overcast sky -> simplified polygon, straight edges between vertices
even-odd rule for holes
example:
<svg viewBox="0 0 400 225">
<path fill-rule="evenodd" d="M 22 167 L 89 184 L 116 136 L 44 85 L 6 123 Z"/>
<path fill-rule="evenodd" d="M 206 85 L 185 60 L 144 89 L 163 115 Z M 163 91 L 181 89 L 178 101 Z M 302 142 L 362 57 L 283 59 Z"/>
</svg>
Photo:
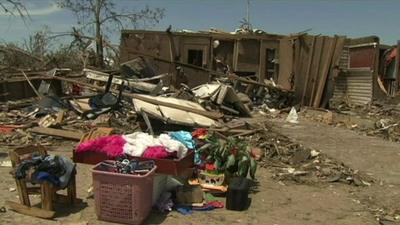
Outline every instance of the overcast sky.
<svg viewBox="0 0 400 225">
<path fill-rule="evenodd" d="M 309 33 L 330 35 L 337 34 L 353 37 L 376 35 L 380 37 L 382 43 L 393 45 L 400 37 L 400 31 L 399 27 L 400 21 L 400 0 L 251 0 L 250 11 L 250 20 L 254 28 L 258 28 L 270 33 L 286 34 L 299 32 L 308 29 L 312 29 Z M 246 15 L 246 0 L 115 0 L 117 6 L 126 9 L 139 9 L 147 4 L 151 7 L 165 8 L 165 17 L 159 24 L 151 29 L 164 30 L 171 24 L 174 30 L 185 29 L 196 30 L 207 30 L 211 27 L 233 32 L 239 25 L 239 21 Z M 57 7 L 52 0 L 24 0 L 32 20 L 24 24 L 19 17 L 8 17 L 0 10 L 0 40 L 5 41 L 21 42 L 34 32 L 46 25 L 53 31 L 57 32 L 70 30 L 71 26 L 76 26 L 76 18 L 68 11 Z M 113 42 L 118 44 L 120 35 L 116 32 L 112 37 Z"/>
</svg>

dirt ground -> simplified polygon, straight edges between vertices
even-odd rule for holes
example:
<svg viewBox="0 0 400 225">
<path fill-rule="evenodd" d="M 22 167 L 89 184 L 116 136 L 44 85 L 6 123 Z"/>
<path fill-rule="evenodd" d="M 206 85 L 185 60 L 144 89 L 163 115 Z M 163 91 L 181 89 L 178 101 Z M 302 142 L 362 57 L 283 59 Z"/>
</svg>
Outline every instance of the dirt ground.
<svg viewBox="0 0 400 225">
<path fill-rule="evenodd" d="M 398 144 L 371 137 L 362 136 L 354 132 L 339 128 L 307 122 L 302 122 L 297 125 L 289 125 L 280 121 L 276 121 L 276 130 L 308 146 L 323 152 L 353 168 L 368 173 L 378 181 L 366 187 L 358 187 L 340 183 L 297 184 L 292 182 L 279 182 L 271 178 L 273 173 L 267 168 L 260 168 L 257 175 L 258 189 L 250 196 L 252 200 L 250 208 L 243 212 L 237 212 L 220 209 L 208 212 L 195 212 L 191 215 L 185 216 L 175 212 L 164 215 L 153 210 L 145 224 L 164 224 L 169 225 L 192 224 L 238 224 L 315 225 L 319 224 L 334 225 L 366 225 L 379 224 L 376 218 L 377 215 L 389 214 L 392 218 L 400 214 L 399 199 L 399 193 L 400 178 L 398 174 L 400 170 Z M 18 214 L 10 210 L 4 213 L 0 213 L 0 224 L 78 224 L 87 222 L 91 224 L 111 224 L 96 219 L 94 208 L 94 200 L 87 197 L 87 190 L 91 183 L 90 166 L 79 164 L 78 169 L 78 196 L 84 200 L 84 204 L 71 208 L 63 207 L 55 220 L 44 220 Z M 10 168 L 0 167 L 0 173 L 4 174 L 0 182 L 0 208 L 6 200 L 18 201 L 16 190 L 10 193 L 10 188 L 15 187 L 14 181 L 8 173 Z M 51 154 L 58 154 L 71 155 L 72 144 L 55 149 Z M 6 148 L 1 148 L 0 160 L 6 160 Z"/>
</svg>

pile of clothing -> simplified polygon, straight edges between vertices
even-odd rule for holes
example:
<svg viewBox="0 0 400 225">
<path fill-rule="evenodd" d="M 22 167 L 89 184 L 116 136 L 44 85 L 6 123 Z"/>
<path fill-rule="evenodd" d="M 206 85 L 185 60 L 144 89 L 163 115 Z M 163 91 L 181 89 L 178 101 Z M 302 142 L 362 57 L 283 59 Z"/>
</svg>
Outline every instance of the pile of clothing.
<svg viewBox="0 0 400 225">
<path fill-rule="evenodd" d="M 15 173 L 15 177 L 18 179 L 26 179 L 32 183 L 41 183 L 47 181 L 58 187 L 63 189 L 67 187 L 72 176 L 76 174 L 76 166 L 69 158 L 61 156 L 44 155 L 40 155 L 34 154 L 32 158 L 22 161 L 17 167 Z"/>
<path fill-rule="evenodd" d="M 113 158 L 121 156 L 125 154 L 130 156 L 150 158 L 157 159 L 176 158 L 180 159 L 186 156 L 189 149 L 194 149 L 196 145 L 190 132 L 182 131 L 175 132 L 171 132 L 167 134 L 162 134 L 157 137 L 154 137 L 148 133 L 138 132 L 126 135 L 113 135 L 99 138 L 94 140 L 90 140 L 82 143 L 77 146 L 76 153 L 88 151 L 92 151 L 104 153 Z"/>
</svg>

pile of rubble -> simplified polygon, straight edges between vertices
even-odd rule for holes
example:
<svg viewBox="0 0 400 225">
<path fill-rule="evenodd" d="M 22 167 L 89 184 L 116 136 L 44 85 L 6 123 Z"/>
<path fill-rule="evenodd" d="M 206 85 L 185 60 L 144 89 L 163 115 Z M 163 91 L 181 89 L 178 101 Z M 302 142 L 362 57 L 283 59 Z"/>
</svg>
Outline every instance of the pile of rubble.
<svg viewBox="0 0 400 225">
<path fill-rule="evenodd" d="M 53 79 L 63 82 L 64 96 L 57 96 L 51 93 L 51 83 L 43 80 L 38 90 L 34 90 L 37 94 L 37 98 L 6 103 L 0 116 L 1 138 L 3 145 L 15 146 L 30 143 L 38 143 L 44 145 L 59 145 L 63 140 L 80 141 L 84 134 L 97 127 L 112 127 L 116 134 L 132 133 L 136 131 L 143 131 L 154 135 L 162 132 L 181 129 L 192 130 L 199 127 L 204 127 L 216 133 L 219 138 L 240 137 L 257 147 L 256 151 L 260 157 L 264 159 L 262 165 L 273 169 L 275 178 L 279 180 L 291 180 L 303 183 L 310 183 L 323 181 L 330 182 L 338 181 L 356 185 L 369 185 L 373 180 L 336 161 L 331 159 L 315 150 L 306 148 L 273 131 L 262 122 L 250 125 L 244 119 L 251 117 L 257 112 L 273 113 L 288 112 L 295 103 L 294 93 L 283 89 L 271 82 L 262 83 L 232 74 L 225 77 L 220 77 L 209 83 L 192 88 L 182 85 L 179 90 L 166 85 L 164 79 L 169 77 L 168 73 L 156 76 L 147 68 L 145 63 L 125 63 L 120 71 L 114 71 L 109 73 L 86 69 L 81 73 L 86 77 L 78 79 L 54 74 Z M 141 69 L 136 68 L 139 64 Z"/>
<path fill-rule="evenodd" d="M 286 111 L 295 104 L 294 94 L 279 87 L 272 82 L 262 83 L 232 74 L 226 77 L 207 84 L 192 88 L 183 85 L 179 90 L 172 89 L 163 84 L 163 80 L 167 75 L 154 76 L 154 73 L 150 73 L 151 78 L 143 75 L 149 74 L 146 64 L 134 62 L 124 64 L 118 77 L 118 72 L 108 73 L 87 69 L 83 71 L 87 81 L 56 76 L 53 77 L 64 82 L 69 95 L 61 97 L 47 95 L 51 85 L 37 99 L 23 100 L 16 102 L 8 102 L 7 107 L 1 115 L 1 121 L 2 127 L 13 126 L 16 132 L 6 132 L 2 137 L 3 144 L 10 145 L 19 145 L 33 142 L 48 145 L 61 139 L 66 139 L 78 141 L 84 133 L 95 127 L 113 127 L 116 133 L 129 133 L 138 130 L 143 130 L 153 134 L 163 130 L 173 129 L 177 126 L 196 127 L 207 127 L 219 133 L 222 138 L 230 136 L 239 136 L 247 138 L 263 151 L 268 164 L 281 170 L 275 176 L 280 179 L 289 179 L 300 180 L 311 176 L 320 177 L 326 180 L 352 182 L 356 184 L 363 184 L 362 179 L 354 178 L 356 173 L 348 168 L 333 161 L 313 150 L 307 149 L 296 143 L 292 143 L 289 139 L 262 127 L 252 127 L 243 122 L 234 122 L 240 117 L 251 117 L 255 111 L 273 112 Z M 128 73 L 134 74 L 129 78 Z"/>
<path fill-rule="evenodd" d="M 266 125 L 264 129 L 260 132 L 251 136 L 247 137 L 253 145 L 264 151 L 264 159 L 261 164 L 262 166 L 272 169 L 274 178 L 281 181 L 293 181 L 297 183 L 303 183 L 310 184 L 322 182 L 341 182 L 358 186 L 369 186 L 375 180 L 367 175 L 354 170 L 340 162 L 337 161 L 314 149 L 304 147 L 304 146 L 291 140 L 287 137 L 275 132 L 270 126 Z"/>
<path fill-rule="evenodd" d="M 375 102 L 372 104 L 361 107 L 362 106 L 351 106 L 343 104 L 337 107 L 335 110 L 338 114 L 343 115 L 349 118 L 347 121 L 345 120 L 334 121 L 334 125 L 338 126 L 342 125 L 366 135 L 379 137 L 395 142 L 400 142 L 400 129 L 398 119 L 400 115 L 400 106 L 386 102 Z M 356 120 L 352 120 L 351 118 L 357 118 Z"/>
<path fill-rule="evenodd" d="M 194 88 L 190 88 L 182 84 L 180 90 L 166 84 L 172 75 L 166 74 L 156 75 L 150 64 L 141 57 L 122 64 L 120 70 L 114 71 L 99 71 L 91 69 L 84 69 L 81 74 L 73 74 L 70 69 L 54 69 L 43 74 L 43 79 L 38 87 L 34 85 L 30 78 L 30 73 L 14 74 L 26 80 L 36 97 L 32 98 L 4 102 L 0 118 L 1 132 L 5 134 L 1 141 L 6 145 L 18 145 L 33 142 L 49 145 L 53 138 L 56 142 L 61 138 L 72 140 L 80 140 L 81 136 L 93 128 L 102 126 L 114 128 L 116 133 L 131 132 L 138 130 L 143 130 L 153 134 L 161 126 L 162 130 L 171 129 L 175 126 L 196 127 L 220 127 L 235 118 L 251 117 L 254 111 L 276 111 L 290 107 L 294 101 L 294 96 L 292 92 L 284 90 L 273 83 L 261 83 L 251 79 L 231 74 L 224 77 L 219 77 L 209 83 Z M 60 82 L 62 87 L 61 93 L 55 90 L 55 81 Z"/>
</svg>

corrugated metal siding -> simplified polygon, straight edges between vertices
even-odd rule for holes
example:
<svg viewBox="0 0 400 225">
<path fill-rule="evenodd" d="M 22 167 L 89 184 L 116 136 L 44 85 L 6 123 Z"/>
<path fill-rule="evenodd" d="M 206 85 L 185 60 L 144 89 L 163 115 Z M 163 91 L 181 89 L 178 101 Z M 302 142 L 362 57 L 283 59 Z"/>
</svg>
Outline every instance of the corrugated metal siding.
<svg viewBox="0 0 400 225">
<path fill-rule="evenodd" d="M 335 89 L 333 99 L 333 101 L 342 101 L 344 100 L 351 104 L 359 105 L 363 105 L 368 103 L 372 101 L 372 96 L 373 72 L 368 68 L 360 68 L 356 69 L 350 69 L 345 72 L 340 73 L 336 80 Z"/>
</svg>

